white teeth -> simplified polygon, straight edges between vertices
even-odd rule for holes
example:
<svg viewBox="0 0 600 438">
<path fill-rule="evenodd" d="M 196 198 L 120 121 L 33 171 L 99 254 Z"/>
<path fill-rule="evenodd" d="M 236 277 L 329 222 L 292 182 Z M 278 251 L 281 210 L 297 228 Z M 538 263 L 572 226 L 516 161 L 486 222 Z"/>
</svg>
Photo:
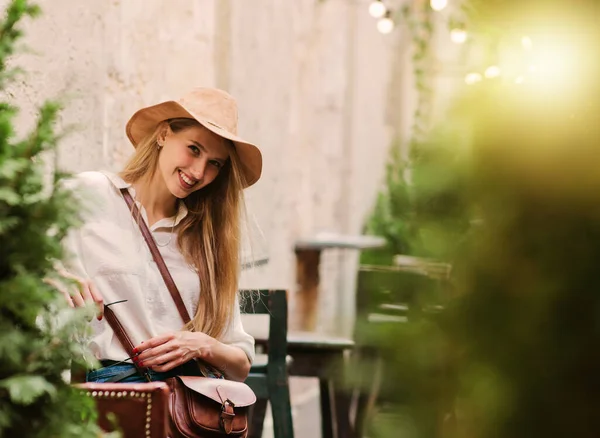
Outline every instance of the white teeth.
<svg viewBox="0 0 600 438">
<path fill-rule="evenodd" d="M 191 186 L 195 184 L 195 181 L 192 180 L 187 177 L 183 172 L 179 171 L 180 174 L 182 178 L 187 184 Z"/>
</svg>

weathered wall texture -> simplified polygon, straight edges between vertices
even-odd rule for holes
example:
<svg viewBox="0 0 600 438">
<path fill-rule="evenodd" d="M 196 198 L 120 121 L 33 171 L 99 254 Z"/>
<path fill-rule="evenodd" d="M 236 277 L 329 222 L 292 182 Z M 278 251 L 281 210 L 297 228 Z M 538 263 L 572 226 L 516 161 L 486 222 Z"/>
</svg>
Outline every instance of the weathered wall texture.
<svg viewBox="0 0 600 438">
<path fill-rule="evenodd" d="M 63 96 L 68 99 L 61 124 L 78 124 L 78 130 L 63 142 L 58 159 L 61 165 L 72 171 L 100 169 L 118 170 L 132 150 L 123 132 L 128 117 L 140 107 L 179 95 L 192 86 L 216 86 L 229 90 L 238 100 L 240 108 L 240 134 L 261 144 L 264 157 L 264 178 L 246 193 L 250 212 L 265 236 L 257 240 L 254 249 L 258 256 L 268 253 L 271 263 L 244 277 L 244 285 L 295 289 L 294 241 L 323 231 L 358 234 L 375 198 L 394 126 L 409 124 L 401 116 L 399 95 L 410 88 L 402 48 L 377 32 L 374 21 L 366 11 L 368 1 L 334 0 L 92 0 L 39 0 L 45 15 L 27 26 L 27 44 L 38 53 L 20 55 L 15 61 L 30 73 L 10 91 L 22 107 L 21 126 L 26 127 L 33 119 L 33 108 L 45 98 Z M 353 293 L 357 254 L 346 251 L 329 251 L 322 260 L 322 287 L 319 326 L 323 331 L 347 331 L 353 311 Z M 388 92 L 391 83 L 395 85 L 394 94 Z"/>
</svg>

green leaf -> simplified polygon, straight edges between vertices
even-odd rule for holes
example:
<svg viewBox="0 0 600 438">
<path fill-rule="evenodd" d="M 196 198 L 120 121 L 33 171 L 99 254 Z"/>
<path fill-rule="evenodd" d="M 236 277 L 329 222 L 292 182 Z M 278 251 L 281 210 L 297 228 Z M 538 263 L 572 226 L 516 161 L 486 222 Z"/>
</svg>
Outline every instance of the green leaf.
<svg viewBox="0 0 600 438">
<path fill-rule="evenodd" d="M 54 398 L 57 389 L 43 377 L 35 375 L 16 375 L 0 381 L 0 388 L 4 388 L 7 389 L 12 402 L 23 405 L 29 405 L 41 396 L 47 394 Z"/>
<path fill-rule="evenodd" d="M 22 159 L 13 159 L 5 160 L 0 162 L 0 178 L 9 180 L 16 177 L 15 176 L 19 173 L 25 170 L 31 163 L 28 160 L 20 158 Z"/>
<path fill-rule="evenodd" d="M 9 205 L 15 205 L 19 204 L 20 200 L 20 196 L 11 188 L 7 187 L 0 187 L 0 202 L 4 202 Z"/>
</svg>

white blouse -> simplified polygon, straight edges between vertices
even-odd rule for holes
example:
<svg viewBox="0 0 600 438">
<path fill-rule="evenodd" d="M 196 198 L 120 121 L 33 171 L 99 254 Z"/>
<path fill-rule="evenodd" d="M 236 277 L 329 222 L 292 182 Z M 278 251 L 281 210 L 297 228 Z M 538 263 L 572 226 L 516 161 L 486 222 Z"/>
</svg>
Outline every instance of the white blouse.
<svg viewBox="0 0 600 438">
<path fill-rule="evenodd" d="M 135 190 L 118 176 L 107 172 L 82 172 L 67 182 L 81 201 L 84 209 L 82 226 L 72 231 L 65 240 L 67 251 L 66 269 L 73 274 L 92 281 L 107 304 L 117 301 L 128 300 L 111 307 L 135 345 L 155 336 L 169 332 L 181 330 L 183 323 L 172 298 L 144 239 L 120 193 L 120 188 L 127 188 L 135 200 Z M 181 201 L 177 216 L 162 219 L 149 227 L 190 315 L 195 315 L 200 292 L 199 275 L 187 263 L 177 247 L 176 225 L 187 215 L 187 209 Z M 128 356 L 105 319 L 99 321 L 95 318 L 91 323 L 92 332 L 89 346 L 97 359 L 123 360 Z M 254 338 L 244 331 L 238 301 L 228 327 L 219 341 L 242 349 L 252 362 L 254 358 Z M 147 222 L 145 208 L 137 201 L 138 208 Z"/>
</svg>

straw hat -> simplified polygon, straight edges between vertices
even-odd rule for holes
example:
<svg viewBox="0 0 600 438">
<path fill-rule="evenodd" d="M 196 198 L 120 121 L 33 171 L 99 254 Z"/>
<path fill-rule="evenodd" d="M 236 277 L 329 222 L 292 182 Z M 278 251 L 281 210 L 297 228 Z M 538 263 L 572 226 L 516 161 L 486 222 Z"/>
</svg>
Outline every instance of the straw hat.
<svg viewBox="0 0 600 438">
<path fill-rule="evenodd" d="M 185 95 L 178 101 L 167 101 L 138 110 L 127 123 L 126 128 L 127 136 L 135 147 L 143 138 L 152 133 L 160 122 L 168 119 L 179 118 L 191 118 L 196 120 L 207 129 L 224 138 L 232 141 L 236 149 L 246 181 L 245 187 L 249 187 L 260 179 L 262 168 L 262 155 L 257 146 L 237 136 L 238 111 L 236 102 L 232 96 L 221 90 L 213 88 L 195 88 Z"/>
</svg>

